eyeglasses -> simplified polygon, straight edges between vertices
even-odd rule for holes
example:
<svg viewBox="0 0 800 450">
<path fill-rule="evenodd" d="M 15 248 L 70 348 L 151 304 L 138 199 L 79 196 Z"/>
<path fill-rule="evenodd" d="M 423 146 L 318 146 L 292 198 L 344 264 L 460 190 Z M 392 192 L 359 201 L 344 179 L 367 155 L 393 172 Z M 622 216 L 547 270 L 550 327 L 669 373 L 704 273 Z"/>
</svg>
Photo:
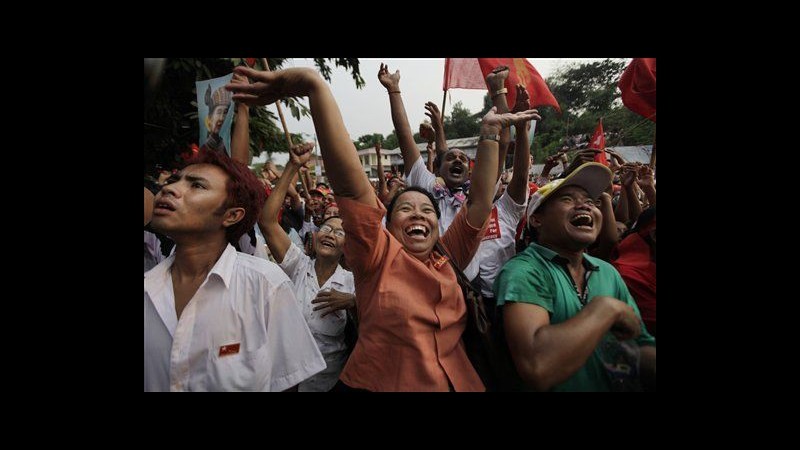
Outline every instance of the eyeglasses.
<svg viewBox="0 0 800 450">
<path fill-rule="evenodd" d="M 345 234 L 344 230 L 339 229 L 335 230 L 331 227 L 328 225 L 322 225 L 324 226 L 320 227 L 319 232 L 327 234 L 332 233 L 337 237 L 341 238 L 345 238 Z"/>
</svg>

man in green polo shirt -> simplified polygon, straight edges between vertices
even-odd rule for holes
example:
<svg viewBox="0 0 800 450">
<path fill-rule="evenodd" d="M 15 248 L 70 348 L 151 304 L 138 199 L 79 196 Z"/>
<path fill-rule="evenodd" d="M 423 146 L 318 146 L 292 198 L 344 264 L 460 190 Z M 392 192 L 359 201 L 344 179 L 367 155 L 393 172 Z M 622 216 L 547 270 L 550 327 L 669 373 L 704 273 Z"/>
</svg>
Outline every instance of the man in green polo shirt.
<svg viewBox="0 0 800 450">
<path fill-rule="evenodd" d="M 618 272 L 608 263 L 583 252 L 599 235 L 603 216 L 598 208 L 600 196 L 611 182 L 613 174 L 606 166 L 596 163 L 585 163 L 565 178 L 556 180 L 542 187 L 531 197 L 526 214 L 534 240 L 528 248 L 511 259 L 501 270 L 494 285 L 494 289 L 507 343 L 519 375 L 528 386 L 539 391 L 606 391 L 650 389 L 655 389 L 655 339 L 646 332 L 636 305 Z"/>
</svg>

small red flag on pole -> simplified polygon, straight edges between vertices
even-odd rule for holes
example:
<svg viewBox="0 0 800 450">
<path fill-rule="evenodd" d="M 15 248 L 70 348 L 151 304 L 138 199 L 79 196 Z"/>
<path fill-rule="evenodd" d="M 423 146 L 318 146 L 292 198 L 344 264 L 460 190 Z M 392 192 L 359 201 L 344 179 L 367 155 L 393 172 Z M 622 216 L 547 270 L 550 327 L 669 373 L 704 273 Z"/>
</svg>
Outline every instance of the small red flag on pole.
<svg viewBox="0 0 800 450">
<path fill-rule="evenodd" d="M 602 123 L 602 118 L 600 118 L 599 122 L 589 143 L 588 148 L 601 150 L 600 153 L 595 154 L 594 159 L 595 162 L 599 162 L 607 166 L 609 166 L 605 153 L 605 140 L 603 128 Z"/>
</svg>

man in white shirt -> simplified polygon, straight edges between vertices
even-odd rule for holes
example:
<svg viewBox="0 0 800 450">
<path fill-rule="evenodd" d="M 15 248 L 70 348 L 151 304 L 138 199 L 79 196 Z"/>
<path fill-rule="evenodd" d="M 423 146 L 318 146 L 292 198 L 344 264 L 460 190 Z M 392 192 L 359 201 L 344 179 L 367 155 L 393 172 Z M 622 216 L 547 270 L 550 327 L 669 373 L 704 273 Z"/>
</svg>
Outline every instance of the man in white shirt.
<svg viewBox="0 0 800 450">
<path fill-rule="evenodd" d="M 263 259 L 237 252 L 230 243 L 238 240 L 245 231 L 253 227 L 265 199 L 264 189 L 249 169 L 220 152 L 202 152 L 179 173 L 172 176 L 155 198 L 151 226 L 177 242 L 174 254 L 145 274 L 144 391 L 278 391 L 287 390 L 325 368 L 325 363 L 298 307 L 290 280 L 277 266 Z"/>
</svg>

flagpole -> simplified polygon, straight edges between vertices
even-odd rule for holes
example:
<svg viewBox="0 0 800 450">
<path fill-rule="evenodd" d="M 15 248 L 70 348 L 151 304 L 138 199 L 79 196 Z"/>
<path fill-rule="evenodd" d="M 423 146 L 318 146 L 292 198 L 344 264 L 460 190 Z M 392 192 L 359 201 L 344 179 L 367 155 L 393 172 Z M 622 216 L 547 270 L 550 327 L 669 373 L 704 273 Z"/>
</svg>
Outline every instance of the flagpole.
<svg viewBox="0 0 800 450">
<path fill-rule="evenodd" d="M 447 91 L 445 88 L 443 95 L 442 105 L 441 112 L 441 118 L 442 122 L 444 121 L 445 107 L 446 101 Z"/>
<path fill-rule="evenodd" d="M 318 148 L 318 143 L 317 138 L 315 133 L 314 135 L 314 142 L 315 146 L 314 146 L 315 168 L 315 178 L 318 179 L 322 178 L 322 160 L 319 155 Z"/>
<path fill-rule="evenodd" d="M 277 108 L 282 125 L 288 145 L 288 149 L 290 152 L 293 145 L 290 133 L 289 133 L 282 110 L 279 100 L 275 102 Z M 267 71 L 272 71 L 266 58 L 261 58 Z"/>
</svg>

